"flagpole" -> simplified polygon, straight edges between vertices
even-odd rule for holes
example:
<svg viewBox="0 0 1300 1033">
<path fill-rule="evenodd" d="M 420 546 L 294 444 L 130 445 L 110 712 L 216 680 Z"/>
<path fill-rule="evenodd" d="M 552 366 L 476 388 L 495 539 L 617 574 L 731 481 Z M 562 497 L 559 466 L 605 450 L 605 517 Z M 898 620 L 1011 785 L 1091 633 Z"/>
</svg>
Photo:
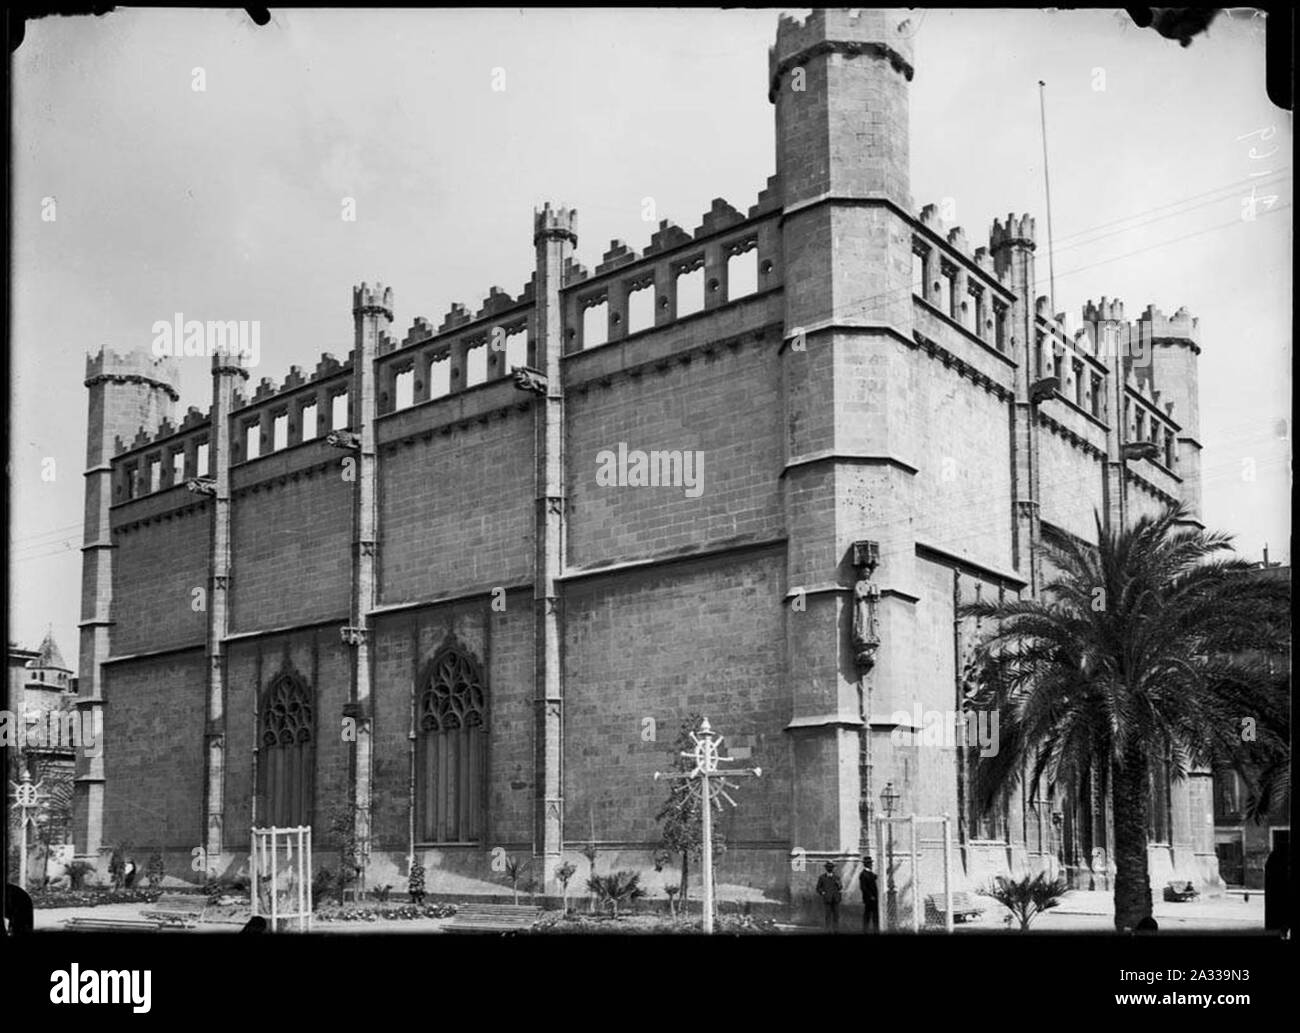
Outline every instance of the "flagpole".
<svg viewBox="0 0 1300 1033">
<path fill-rule="evenodd" d="M 1050 191 L 1050 180 L 1048 170 L 1048 154 L 1045 112 L 1045 82 L 1039 79 L 1040 95 L 1040 116 L 1044 165 L 1044 176 L 1046 196 L 1048 241 L 1049 287 L 1050 310 L 1048 314 L 1050 319 L 1054 319 L 1056 314 L 1055 297 L 1054 252 L 1052 222 L 1052 211 Z M 1032 305 L 1032 298 L 1028 301 Z"/>
</svg>

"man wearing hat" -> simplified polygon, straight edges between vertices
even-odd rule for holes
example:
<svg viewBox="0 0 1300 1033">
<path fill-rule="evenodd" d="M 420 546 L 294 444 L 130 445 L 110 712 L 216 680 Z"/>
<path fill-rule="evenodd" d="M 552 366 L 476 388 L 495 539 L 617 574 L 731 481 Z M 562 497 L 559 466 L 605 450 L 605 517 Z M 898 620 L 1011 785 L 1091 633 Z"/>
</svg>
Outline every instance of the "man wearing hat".
<svg viewBox="0 0 1300 1033">
<path fill-rule="evenodd" d="M 842 893 L 840 882 L 834 873 L 834 864 L 829 861 L 824 864 L 825 871 L 819 878 L 815 889 L 824 902 L 826 928 L 830 931 L 838 931 L 838 910 Z"/>
<path fill-rule="evenodd" d="M 878 888 L 877 879 L 872 867 L 872 859 L 865 855 L 862 859 L 862 870 L 859 876 L 859 885 L 863 900 L 863 933 L 878 932 Z"/>
</svg>

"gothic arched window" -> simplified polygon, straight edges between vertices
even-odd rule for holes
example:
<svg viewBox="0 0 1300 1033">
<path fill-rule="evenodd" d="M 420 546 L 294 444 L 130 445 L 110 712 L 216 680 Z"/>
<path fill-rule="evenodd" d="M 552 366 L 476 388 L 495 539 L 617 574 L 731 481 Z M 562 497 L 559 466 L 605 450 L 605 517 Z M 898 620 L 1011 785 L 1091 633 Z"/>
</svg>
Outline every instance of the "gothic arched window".
<svg viewBox="0 0 1300 1033">
<path fill-rule="evenodd" d="M 417 713 L 417 746 L 418 824 L 419 838 L 425 842 L 478 842 L 483 834 L 483 805 L 486 747 L 486 720 L 485 691 L 479 665 L 458 645 L 442 647 L 430 663 L 420 688 Z"/>
<path fill-rule="evenodd" d="M 269 826 L 288 827 L 311 824 L 313 799 L 314 765 L 314 703 L 310 689 L 300 677 L 291 673 L 281 673 L 273 679 L 264 694 L 261 712 L 261 746 L 259 766 L 262 805 L 260 823 Z"/>
</svg>

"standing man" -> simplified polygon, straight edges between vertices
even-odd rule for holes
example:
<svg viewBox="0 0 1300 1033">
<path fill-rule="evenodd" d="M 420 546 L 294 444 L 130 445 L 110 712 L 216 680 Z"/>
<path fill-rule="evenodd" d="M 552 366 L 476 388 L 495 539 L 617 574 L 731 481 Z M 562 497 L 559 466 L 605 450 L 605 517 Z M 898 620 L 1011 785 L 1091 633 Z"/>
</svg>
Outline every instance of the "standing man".
<svg viewBox="0 0 1300 1033">
<path fill-rule="evenodd" d="M 872 861 L 870 857 L 862 857 L 863 868 L 859 876 L 859 885 L 863 900 L 863 933 L 879 932 L 878 921 L 878 888 L 876 875 L 872 868 Z"/>
<path fill-rule="evenodd" d="M 838 930 L 838 910 L 842 893 L 841 886 L 838 879 L 834 873 L 834 863 L 827 861 L 824 866 L 825 870 L 818 880 L 816 887 L 816 891 L 823 901 L 825 909 L 825 919 L 826 929 L 833 932 Z"/>
</svg>

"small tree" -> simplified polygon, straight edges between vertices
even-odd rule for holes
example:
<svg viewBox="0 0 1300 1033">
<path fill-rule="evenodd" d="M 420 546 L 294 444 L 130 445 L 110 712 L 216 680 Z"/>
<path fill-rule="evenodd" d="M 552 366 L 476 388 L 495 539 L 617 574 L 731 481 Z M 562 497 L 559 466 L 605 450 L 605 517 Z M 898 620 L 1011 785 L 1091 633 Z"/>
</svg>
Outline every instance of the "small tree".
<svg viewBox="0 0 1300 1033">
<path fill-rule="evenodd" d="M 618 919 L 618 908 L 620 903 L 628 903 L 645 895 L 645 891 L 639 886 L 639 873 L 631 870 L 623 870 L 603 876 L 593 876 L 589 883 L 589 888 L 602 902 L 608 905 L 613 918 Z"/>
<path fill-rule="evenodd" d="M 518 892 L 520 879 L 530 864 L 526 861 L 522 862 L 512 855 L 505 858 L 505 873 L 512 886 L 513 900 L 514 904 L 518 906 Z"/>
<path fill-rule="evenodd" d="M 408 895 L 412 904 L 422 906 L 425 895 L 425 869 L 423 865 L 414 861 L 411 866 L 408 881 Z"/>
<path fill-rule="evenodd" d="M 1008 909 L 1019 925 L 1021 931 L 1027 930 L 1035 917 L 1058 904 L 1067 887 L 1064 877 L 1049 880 L 1046 872 L 1039 872 L 1036 876 L 1016 879 L 998 876 L 988 894 Z"/>
<path fill-rule="evenodd" d="M 331 810 L 328 828 L 336 842 L 339 860 L 339 867 L 334 886 L 338 903 L 344 904 L 344 890 L 359 878 L 361 869 L 358 859 L 358 840 L 355 821 L 356 807 L 351 804 L 339 804 Z"/>
<path fill-rule="evenodd" d="M 593 838 L 584 847 L 582 852 L 589 864 L 589 871 L 588 886 L 589 890 L 588 903 L 588 913 L 594 912 L 596 896 L 592 888 L 595 878 L 595 864 L 598 856 L 593 833 Z"/>
<path fill-rule="evenodd" d="M 677 895 L 680 891 L 680 885 L 666 884 L 664 889 L 669 901 L 670 916 L 675 918 L 677 913 L 675 904 Z"/>
<path fill-rule="evenodd" d="M 566 862 L 556 869 L 556 876 L 560 883 L 562 888 L 562 914 L 567 915 L 567 896 L 568 886 L 571 879 L 576 872 L 576 866 L 570 862 Z"/>
<path fill-rule="evenodd" d="M 79 891 L 84 888 L 87 876 L 95 872 L 95 865 L 83 860 L 75 860 L 65 866 L 65 872 L 69 878 L 70 890 Z"/>
<path fill-rule="evenodd" d="M 151 888 L 161 888 L 165 875 L 165 859 L 160 849 L 152 853 L 147 861 L 146 876 Z"/>
</svg>

